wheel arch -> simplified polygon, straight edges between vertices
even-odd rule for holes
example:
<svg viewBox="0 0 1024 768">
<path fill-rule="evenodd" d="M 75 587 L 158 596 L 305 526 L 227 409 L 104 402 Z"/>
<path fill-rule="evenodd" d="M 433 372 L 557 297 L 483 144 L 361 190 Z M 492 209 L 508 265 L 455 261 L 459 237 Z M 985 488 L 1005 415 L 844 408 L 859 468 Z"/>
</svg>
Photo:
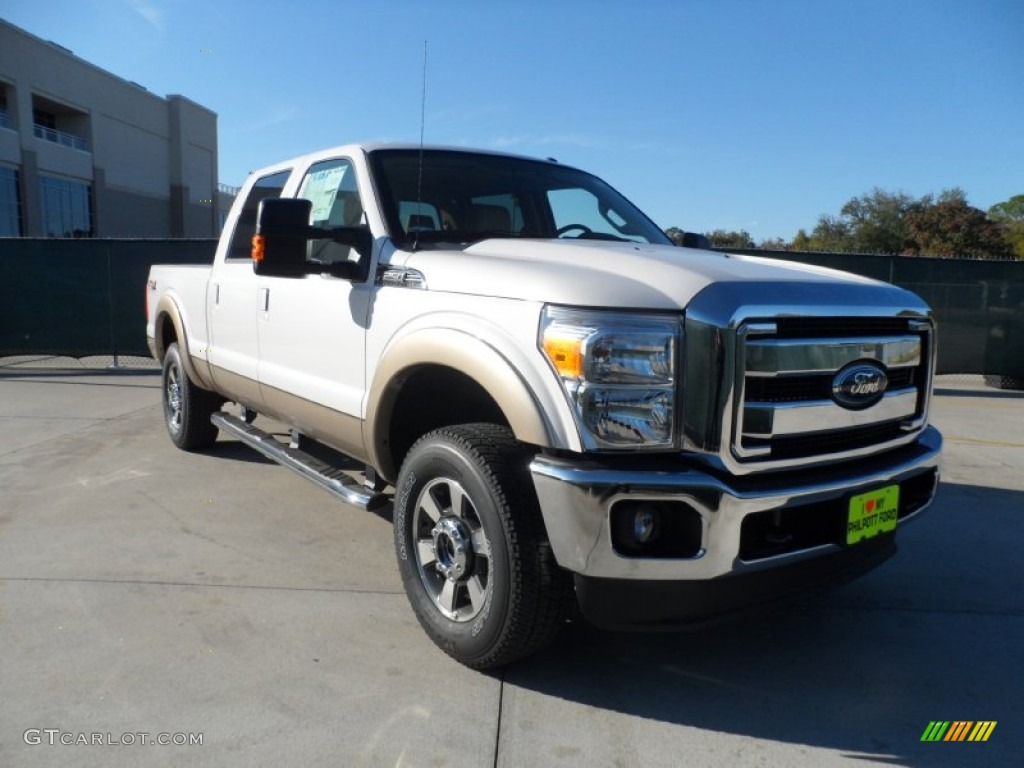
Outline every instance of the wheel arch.
<svg viewBox="0 0 1024 768">
<path fill-rule="evenodd" d="M 156 309 L 154 324 L 154 355 L 158 361 L 162 362 L 171 343 L 178 343 L 182 356 L 182 364 L 190 380 L 205 389 L 213 389 L 213 382 L 208 377 L 204 377 L 194 364 L 179 307 L 172 297 L 165 294 L 159 298 Z"/>
<path fill-rule="evenodd" d="M 379 364 L 368 394 L 366 440 L 372 463 L 386 480 L 394 482 L 406 451 L 419 436 L 439 427 L 462 423 L 484 421 L 508 426 L 518 441 L 545 447 L 552 444 L 552 428 L 535 396 L 513 365 L 492 346 L 464 332 L 448 329 L 420 330 L 404 337 L 388 347 Z"/>
</svg>

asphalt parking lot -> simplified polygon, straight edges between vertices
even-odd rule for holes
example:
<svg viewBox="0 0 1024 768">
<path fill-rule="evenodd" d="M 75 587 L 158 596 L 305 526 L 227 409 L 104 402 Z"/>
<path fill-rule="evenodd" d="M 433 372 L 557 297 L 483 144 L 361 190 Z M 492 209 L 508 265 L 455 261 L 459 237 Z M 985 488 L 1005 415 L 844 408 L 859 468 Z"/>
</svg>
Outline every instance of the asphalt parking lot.
<svg viewBox="0 0 1024 768">
<path fill-rule="evenodd" d="M 687 635 L 606 634 L 574 623 L 546 653 L 495 674 L 469 672 L 436 650 L 415 621 L 399 583 L 387 516 L 350 509 L 313 485 L 226 438 L 206 454 L 185 454 L 173 448 L 162 426 L 157 372 L 115 373 L 9 365 L 0 372 L 0 766 L 629 766 L 995 766 L 1019 764 L 1024 745 L 1024 565 L 1024 395 L 939 382 L 932 415 L 947 437 L 941 496 L 925 517 L 901 530 L 899 554 L 873 573 L 829 595 L 759 618 Z M 998 721 L 987 743 L 921 742 L 922 733 L 932 720 Z M 201 744 L 150 744 L 196 738 Z"/>
</svg>

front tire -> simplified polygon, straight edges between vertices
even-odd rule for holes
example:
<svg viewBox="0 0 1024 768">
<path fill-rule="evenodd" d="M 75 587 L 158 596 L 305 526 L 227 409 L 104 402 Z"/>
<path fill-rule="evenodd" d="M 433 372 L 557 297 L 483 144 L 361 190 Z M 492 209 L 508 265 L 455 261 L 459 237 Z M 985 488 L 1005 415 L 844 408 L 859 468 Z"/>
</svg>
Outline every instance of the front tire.
<svg viewBox="0 0 1024 768">
<path fill-rule="evenodd" d="M 162 394 L 165 423 L 172 442 L 180 449 L 190 451 L 206 448 L 213 444 L 217 438 L 218 430 L 210 421 L 211 415 L 220 409 L 224 400 L 215 393 L 198 387 L 189 379 L 184 367 L 177 342 L 168 346 L 163 362 L 162 379 Z"/>
<path fill-rule="evenodd" d="M 489 424 L 471 424 L 438 429 L 419 440 L 406 456 L 396 485 L 394 519 L 395 542 L 400 574 L 411 605 L 422 627 L 443 651 L 474 670 L 501 666 L 539 650 L 553 639 L 565 618 L 572 596 L 569 574 L 558 568 L 546 538 L 536 497 L 527 468 L 531 453 L 505 427 Z"/>
</svg>

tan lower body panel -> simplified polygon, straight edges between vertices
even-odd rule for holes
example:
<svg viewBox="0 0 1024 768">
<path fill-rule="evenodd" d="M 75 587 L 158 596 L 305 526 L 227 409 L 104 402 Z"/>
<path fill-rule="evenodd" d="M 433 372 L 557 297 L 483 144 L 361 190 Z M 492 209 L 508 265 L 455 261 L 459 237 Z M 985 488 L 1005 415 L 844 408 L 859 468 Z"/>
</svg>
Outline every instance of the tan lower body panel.
<svg viewBox="0 0 1024 768">
<path fill-rule="evenodd" d="M 331 447 L 360 462 L 368 461 L 363 435 L 363 423 L 361 419 L 326 407 L 275 388 L 263 385 L 256 381 L 219 367 L 211 366 L 220 393 L 234 401 L 286 424 L 290 427 Z"/>
<path fill-rule="evenodd" d="M 216 391 L 231 400 L 259 412 L 262 412 L 262 395 L 258 381 L 249 378 L 215 365 L 209 365 L 216 387 Z"/>
</svg>

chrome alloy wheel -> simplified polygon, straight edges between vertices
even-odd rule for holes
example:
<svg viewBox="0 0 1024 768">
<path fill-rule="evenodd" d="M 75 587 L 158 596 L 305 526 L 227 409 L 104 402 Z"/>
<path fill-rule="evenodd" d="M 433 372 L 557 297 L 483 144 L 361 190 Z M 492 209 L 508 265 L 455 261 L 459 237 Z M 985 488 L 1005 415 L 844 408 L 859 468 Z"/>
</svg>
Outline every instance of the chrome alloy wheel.
<svg viewBox="0 0 1024 768">
<path fill-rule="evenodd" d="M 452 479 L 442 477 L 432 480 L 423 487 L 415 503 L 412 528 L 415 538 L 415 557 L 420 578 L 426 591 L 439 611 L 447 618 L 459 622 L 467 622 L 478 616 L 486 603 L 490 586 L 491 548 L 474 505 L 461 485 Z"/>
<path fill-rule="evenodd" d="M 169 427 L 174 432 L 180 431 L 182 424 L 182 414 L 181 369 L 175 365 L 171 365 L 167 371 L 165 401 L 165 412 Z"/>
</svg>

